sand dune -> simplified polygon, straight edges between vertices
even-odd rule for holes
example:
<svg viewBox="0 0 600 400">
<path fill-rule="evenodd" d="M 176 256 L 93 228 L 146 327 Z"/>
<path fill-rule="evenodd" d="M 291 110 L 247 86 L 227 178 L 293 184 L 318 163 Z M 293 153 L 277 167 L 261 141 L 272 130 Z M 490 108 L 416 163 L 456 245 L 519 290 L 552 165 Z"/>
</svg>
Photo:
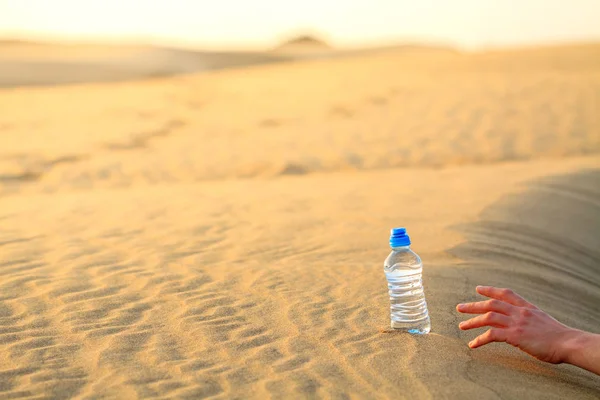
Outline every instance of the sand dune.
<svg viewBox="0 0 600 400">
<path fill-rule="evenodd" d="M 92 82 L 113 82 L 138 80 L 225 68 L 288 61 L 293 58 L 266 52 L 220 52 L 198 51 L 152 46 L 94 45 L 12 42 L 0 42 L 0 87 L 45 86 Z"/>
<path fill-rule="evenodd" d="M 596 154 L 600 151 L 597 91 L 600 87 L 600 46 L 532 51 L 464 55 L 438 52 L 392 51 L 365 56 L 226 71 L 140 83 L 76 86 L 50 90 L 30 89 L 6 91 L 0 98 L 2 141 L 0 148 L 0 191 L 26 187 L 18 182 L 41 180 L 35 187 L 52 192 L 67 187 L 125 187 L 136 183 L 187 182 L 221 179 L 310 174 L 317 172 L 369 170 L 399 167 L 431 167 Z"/>
<path fill-rule="evenodd" d="M 0 40 L 0 87 L 49 86 L 94 82 L 112 82 L 135 81 L 188 74 L 198 72 L 315 59 L 343 58 L 352 56 L 368 54 L 385 50 L 381 48 L 351 49 L 337 49 L 324 45 L 318 46 L 305 40 L 289 42 L 270 50 L 260 51 L 206 51 L 145 45 L 89 44 L 42 43 L 13 40 Z M 448 52 L 452 49 L 423 45 L 397 45 L 386 50 L 408 51 Z"/>
<path fill-rule="evenodd" d="M 543 364 L 506 345 L 491 345 L 473 352 L 465 345 L 477 332 L 459 332 L 455 304 L 475 298 L 475 284 L 509 285 L 565 323 L 596 332 L 600 323 L 600 143 L 597 95 L 600 84 L 600 46 L 583 46 L 471 54 L 394 50 L 348 58 L 264 66 L 141 82 L 78 85 L 58 88 L 20 88 L 0 91 L 0 280 L 0 398 L 371 398 L 592 399 L 600 397 L 600 378 L 570 366 Z M 432 320 L 432 334 L 422 337 L 390 333 L 386 284 L 382 269 L 389 227 L 407 225 L 416 250 L 425 261 L 424 282 Z"/>
</svg>

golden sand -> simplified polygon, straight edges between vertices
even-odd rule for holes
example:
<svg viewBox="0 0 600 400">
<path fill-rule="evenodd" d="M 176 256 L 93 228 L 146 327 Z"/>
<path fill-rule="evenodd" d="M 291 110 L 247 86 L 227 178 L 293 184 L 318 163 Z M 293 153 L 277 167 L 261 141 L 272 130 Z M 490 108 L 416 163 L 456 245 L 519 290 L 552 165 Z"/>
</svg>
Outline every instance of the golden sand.
<svg viewBox="0 0 600 400">
<path fill-rule="evenodd" d="M 474 289 L 477 284 L 509 286 L 566 324 L 598 332 L 600 316 L 600 46 L 590 45 L 468 54 L 420 50 L 393 50 L 354 57 L 263 66 L 146 81 L 0 90 L 0 398 L 400 398 L 423 399 L 456 398 L 594 399 L 600 397 L 600 378 L 571 366 L 543 364 L 502 343 L 472 351 L 465 345 L 477 332 L 459 332 L 455 304 L 477 298 Z M 387 254 L 388 229 L 405 225 L 424 264 L 424 284 L 432 321 L 432 334 L 420 337 L 388 332 L 389 306 L 382 264 Z"/>
</svg>

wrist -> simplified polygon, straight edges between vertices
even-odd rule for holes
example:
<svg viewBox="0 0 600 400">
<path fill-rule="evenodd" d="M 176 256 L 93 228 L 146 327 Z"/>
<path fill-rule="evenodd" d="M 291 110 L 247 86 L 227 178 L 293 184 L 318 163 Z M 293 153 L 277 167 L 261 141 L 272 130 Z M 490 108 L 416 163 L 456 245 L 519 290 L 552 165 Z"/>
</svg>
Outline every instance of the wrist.
<svg viewBox="0 0 600 400">
<path fill-rule="evenodd" d="M 566 333 L 564 337 L 561 341 L 559 357 L 559 362 L 578 365 L 578 360 L 585 350 L 586 344 L 588 340 L 589 333 L 571 328 Z"/>
</svg>

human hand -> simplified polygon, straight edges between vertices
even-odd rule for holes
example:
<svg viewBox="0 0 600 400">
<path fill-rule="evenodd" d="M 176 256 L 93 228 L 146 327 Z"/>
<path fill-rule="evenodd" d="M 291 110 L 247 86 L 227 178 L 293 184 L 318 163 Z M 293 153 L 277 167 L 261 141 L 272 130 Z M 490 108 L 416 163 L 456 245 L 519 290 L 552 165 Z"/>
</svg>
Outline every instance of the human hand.
<svg viewBox="0 0 600 400">
<path fill-rule="evenodd" d="M 473 303 L 458 304 L 456 308 L 460 313 L 475 314 L 482 314 L 458 324 L 461 330 L 466 330 L 488 326 L 492 327 L 469 343 L 469 347 L 473 349 L 492 342 L 506 342 L 543 361 L 554 363 L 566 362 L 568 356 L 564 344 L 570 338 L 578 331 L 562 324 L 511 290 L 485 286 L 476 286 L 477 293 L 492 299 Z"/>
</svg>

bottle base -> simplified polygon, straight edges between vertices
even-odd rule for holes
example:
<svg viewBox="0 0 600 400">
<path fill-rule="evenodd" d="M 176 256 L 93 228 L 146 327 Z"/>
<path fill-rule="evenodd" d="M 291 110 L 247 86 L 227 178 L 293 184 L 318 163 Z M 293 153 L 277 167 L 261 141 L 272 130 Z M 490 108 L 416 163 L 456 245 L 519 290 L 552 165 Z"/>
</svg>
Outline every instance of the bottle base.
<svg viewBox="0 0 600 400">
<path fill-rule="evenodd" d="M 391 323 L 391 328 L 397 331 L 403 331 L 412 334 L 427 334 L 431 332 L 431 327 L 429 323 L 425 324 L 421 324 L 416 326 L 413 324 L 401 323 L 393 321 Z"/>
</svg>

